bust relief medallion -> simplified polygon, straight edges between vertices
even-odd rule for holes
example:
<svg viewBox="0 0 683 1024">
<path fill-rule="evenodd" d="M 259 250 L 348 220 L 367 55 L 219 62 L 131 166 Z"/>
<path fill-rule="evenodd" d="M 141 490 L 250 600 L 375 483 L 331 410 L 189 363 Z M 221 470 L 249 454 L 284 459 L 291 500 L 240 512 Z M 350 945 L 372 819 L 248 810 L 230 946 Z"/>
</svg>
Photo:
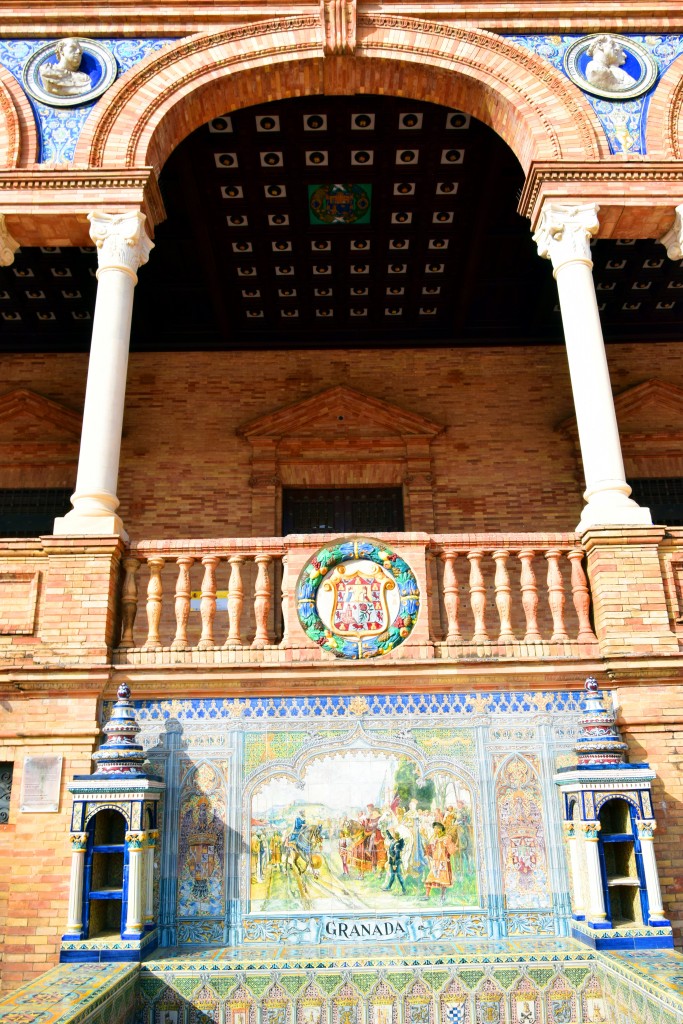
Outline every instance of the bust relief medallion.
<svg viewBox="0 0 683 1024">
<path fill-rule="evenodd" d="M 100 96 L 115 80 L 117 73 L 116 60 L 106 47 L 99 42 L 79 37 L 69 37 L 47 43 L 36 51 L 24 66 L 23 79 L 26 90 L 34 100 L 51 106 L 66 107 L 89 102 Z"/>
</svg>

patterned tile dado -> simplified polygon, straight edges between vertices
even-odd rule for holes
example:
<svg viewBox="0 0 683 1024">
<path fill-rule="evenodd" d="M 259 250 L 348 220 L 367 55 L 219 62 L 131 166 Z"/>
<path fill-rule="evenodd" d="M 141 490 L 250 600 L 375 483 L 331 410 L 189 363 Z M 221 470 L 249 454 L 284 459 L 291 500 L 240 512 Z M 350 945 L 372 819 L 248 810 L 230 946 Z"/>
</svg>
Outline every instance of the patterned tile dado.
<svg viewBox="0 0 683 1024">
<path fill-rule="evenodd" d="M 40 140 L 39 162 L 44 163 L 64 163 L 72 160 L 79 136 L 85 122 L 97 101 L 82 104 L 76 107 L 52 107 L 28 98 L 35 114 Z M 161 38 L 157 39 L 102 39 L 98 41 L 112 53 L 118 65 L 119 76 L 128 70 L 150 53 L 166 45 L 173 40 Z M 22 73 L 24 66 L 31 56 L 50 40 L 42 38 L 29 40 L 11 39 L 0 39 L 0 64 L 7 68 L 22 85 Z"/>
<path fill-rule="evenodd" d="M 630 100 L 606 99 L 584 93 L 601 122 L 613 153 L 644 154 L 647 117 L 650 100 L 657 86 L 656 83 L 646 95 Z M 522 36 L 510 36 L 513 40 L 547 60 L 565 74 L 564 55 L 570 45 L 581 37 L 574 35 L 526 35 Z M 628 35 L 629 39 L 641 44 L 656 60 L 661 75 L 683 51 L 683 36 L 676 34 L 664 35 Z"/>
<path fill-rule="evenodd" d="M 136 980 L 139 966 L 127 964 L 88 964 L 60 965 L 0 1000 L 0 1024 L 127 1024 L 134 1009 Z"/>
</svg>

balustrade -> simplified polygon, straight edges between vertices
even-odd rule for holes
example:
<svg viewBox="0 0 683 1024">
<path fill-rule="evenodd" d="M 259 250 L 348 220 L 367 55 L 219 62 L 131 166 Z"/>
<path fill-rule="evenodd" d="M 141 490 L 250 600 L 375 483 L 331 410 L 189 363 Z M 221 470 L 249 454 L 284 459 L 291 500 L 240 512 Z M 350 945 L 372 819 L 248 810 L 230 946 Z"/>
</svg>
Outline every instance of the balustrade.
<svg viewBox="0 0 683 1024">
<path fill-rule="evenodd" d="M 505 543 L 467 545 L 467 538 L 441 536 L 433 538 L 431 547 L 437 551 L 443 564 L 442 581 L 442 599 L 444 626 L 443 642 L 448 647 L 483 646 L 496 644 L 500 647 L 515 645 L 517 650 L 506 654 L 517 657 L 545 652 L 539 649 L 548 645 L 597 645 L 597 640 L 590 623 L 590 597 L 587 579 L 583 567 L 584 551 L 566 535 L 535 537 L 531 535 L 497 538 Z M 471 630 L 469 634 L 459 623 L 459 609 L 467 592 L 471 609 Z M 493 597 L 498 617 L 498 630 L 486 628 L 486 610 L 489 596 Z M 543 602 L 536 574 L 541 571 L 543 557 L 546 561 L 545 580 L 547 603 Z M 573 605 L 571 634 L 568 620 L 565 577 L 569 582 Z M 459 581 L 456 568 L 461 555 L 470 561 L 469 575 L 463 570 Z M 513 585 L 513 554 L 518 564 Z M 496 540 L 490 535 L 486 535 L 486 541 Z M 515 589 L 520 595 L 515 602 Z M 524 652 L 522 646 L 532 650 Z"/>
<path fill-rule="evenodd" d="M 146 656 L 163 649 L 175 652 L 215 652 L 216 659 L 275 660 L 278 652 L 299 647 L 298 659 L 322 655 L 297 626 L 294 591 L 303 552 L 311 555 L 317 546 L 315 538 L 267 538 L 256 541 L 142 542 L 126 553 L 121 594 L 121 652 L 137 651 Z M 424 578 L 421 614 L 432 626 L 425 642 L 434 658 L 594 656 L 597 642 L 590 623 L 590 593 L 583 565 L 584 553 L 572 535 L 483 535 L 475 536 L 442 535 L 424 539 L 419 557 L 437 556 Z M 401 535 L 394 535 L 393 547 L 401 549 Z M 293 544 L 298 552 L 290 566 Z"/>
</svg>

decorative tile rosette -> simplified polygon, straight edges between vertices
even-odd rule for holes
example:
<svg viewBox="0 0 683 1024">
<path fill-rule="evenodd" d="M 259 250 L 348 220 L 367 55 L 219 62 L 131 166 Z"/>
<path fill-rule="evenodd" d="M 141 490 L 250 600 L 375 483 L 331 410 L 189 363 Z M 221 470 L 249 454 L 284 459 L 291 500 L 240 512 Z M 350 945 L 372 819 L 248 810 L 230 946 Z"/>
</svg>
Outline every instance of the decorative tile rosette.
<svg viewBox="0 0 683 1024">
<path fill-rule="evenodd" d="M 301 572 L 296 587 L 297 610 L 300 622 L 308 637 L 324 649 L 341 658 L 360 659 L 376 657 L 389 653 L 409 636 L 417 620 L 420 603 L 420 593 L 415 575 L 406 561 L 388 547 L 364 538 L 349 538 L 318 550 Z"/>
</svg>

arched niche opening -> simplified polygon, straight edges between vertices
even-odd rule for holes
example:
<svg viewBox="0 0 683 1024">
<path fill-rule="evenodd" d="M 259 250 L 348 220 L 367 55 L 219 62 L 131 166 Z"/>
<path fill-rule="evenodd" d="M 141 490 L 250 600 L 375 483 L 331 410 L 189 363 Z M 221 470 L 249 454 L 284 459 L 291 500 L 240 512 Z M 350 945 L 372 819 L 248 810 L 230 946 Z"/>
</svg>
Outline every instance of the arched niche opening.
<svg viewBox="0 0 683 1024">
<path fill-rule="evenodd" d="M 84 933 L 87 938 L 121 935 L 125 919 L 126 905 L 127 871 L 128 866 L 125 840 L 127 825 L 124 815 L 119 811 L 112 808 L 104 808 L 96 813 L 89 821 L 87 827 L 88 839 L 86 853 L 84 879 Z"/>
<path fill-rule="evenodd" d="M 614 798 L 606 801 L 599 810 L 600 830 L 598 836 L 601 869 L 605 900 L 606 914 L 611 927 L 648 923 L 648 904 L 640 841 L 636 824 L 638 813 L 636 806 L 624 798 Z"/>
</svg>

